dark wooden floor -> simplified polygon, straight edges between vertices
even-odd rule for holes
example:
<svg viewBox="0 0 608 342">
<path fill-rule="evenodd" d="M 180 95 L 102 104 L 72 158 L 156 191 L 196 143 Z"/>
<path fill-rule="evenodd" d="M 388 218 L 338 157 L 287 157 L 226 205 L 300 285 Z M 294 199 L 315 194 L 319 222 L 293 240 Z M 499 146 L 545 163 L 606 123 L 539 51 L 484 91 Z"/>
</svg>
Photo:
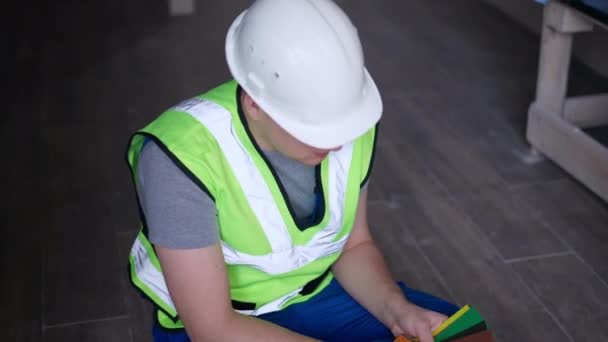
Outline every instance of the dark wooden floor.
<svg viewBox="0 0 608 342">
<path fill-rule="evenodd" d="M 608 206 L 548 160 L 535 161 L 525 140 L 526 109 L 533 96 L 539 39 L 479 0 L 443 1 L 345 1 L 341 3 L 359 28 L 370 70 L 383 94 L 385 110 L 371 187 L 370 218 L 374 233 L 396 276 L 410 284 L 461 304 L 473 304 L 484 314 L 499 341 L 608 341 Z M 151 309 L 131 288 L 125 272 L 128 250 L 138 227 L 133 191 L 123 154 L 129 135 L 171 105 L 226 80 L 229 76 L 223 58 L 223 40 L 228 24 L 249 1 L 199 1 L 197 16 L 168 19 L 163 1 L 59 1 L 46 5 L 19 8 L 7 59 L 4 55 L 7 110 L 1 119 L 1 137 L 7 157 L 1 172 L 8 192 L 3 223 L 5 235 L 1 242 L 1 317 L 8 327 L 0 335 L 0 341 L 150 341 Z M 578 94 L 608 90 L 608 82 L 574 61 L 569 92 Z"/>
</svg>

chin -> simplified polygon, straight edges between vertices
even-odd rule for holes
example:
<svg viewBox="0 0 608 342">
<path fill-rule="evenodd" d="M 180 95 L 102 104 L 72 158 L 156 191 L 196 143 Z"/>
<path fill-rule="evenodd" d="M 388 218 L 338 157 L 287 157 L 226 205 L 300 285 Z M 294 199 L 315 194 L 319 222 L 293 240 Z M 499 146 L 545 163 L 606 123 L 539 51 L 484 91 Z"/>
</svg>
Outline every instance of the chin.
<svg viewBox="0 0 608 342">
<path fill-rule="evenodd" d="M 308 165 L 315 166 L 321 163 L 325 158 L 326 157 L 311 156 L 313 157 L 309 157 L 306 161 L 302 162 Z"/>
<path fill-rule="evenodd" d="M 306 160 L 301 160 L 300 162 L 306 165 L 311 166 L 316 166 L 321 163 L 321 160 L 312 160 L 308 159 Z"/>
</svg>

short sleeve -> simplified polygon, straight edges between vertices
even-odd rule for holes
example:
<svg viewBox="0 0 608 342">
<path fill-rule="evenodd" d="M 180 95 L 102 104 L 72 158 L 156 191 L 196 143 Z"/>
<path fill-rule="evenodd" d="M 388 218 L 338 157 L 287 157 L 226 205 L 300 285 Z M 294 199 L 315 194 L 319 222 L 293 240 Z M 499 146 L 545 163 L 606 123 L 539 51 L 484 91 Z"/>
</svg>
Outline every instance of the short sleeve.
<svg viewBox="0 0 608 342">
<path fill-rule="evenodd" d="M 181 249 L 190 249 L 206 247 L 215 244 L 219 239 L 217 219 L 217 210 L 212 199 L 185 174 L 154 141 L 148 140 L 140 155 L 137 172 L 138 182 L 137 191 L 146 221 L 150 241 L 154 244 L 168 248 Z"/>
</svg>

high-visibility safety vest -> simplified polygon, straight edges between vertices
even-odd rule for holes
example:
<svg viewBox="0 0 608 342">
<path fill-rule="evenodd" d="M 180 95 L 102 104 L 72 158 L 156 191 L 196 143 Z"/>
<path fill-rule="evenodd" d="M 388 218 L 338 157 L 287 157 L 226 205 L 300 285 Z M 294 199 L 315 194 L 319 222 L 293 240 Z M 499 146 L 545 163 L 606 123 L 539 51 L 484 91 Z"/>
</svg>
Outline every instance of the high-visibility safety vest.
<svg viewBox="0 0 608 342">
<path fill-rule="evenodd" d="M 277 175 L 260 150 L 249 131 L 237 97 L 239 90 L 236 81 L 230 81 L 204 94 L 181 103 L 165 112 L 131 138 L 127 156 L 136 185 L 138 158 L 146 139 L 151 139 L 202 189 L 214 200 L 217 211 L 220 241 L 227 269 L 233 307 L 242 314 L 257 315 L 280 310 L 292 304 L 305 301 L 322 290 L 332 279 L 330 267 L 340 255 L 354 224 L 361 185 L 366 181 L 371 167 L 376 133 L 375 127 L 339 150 L 331 152 L 316 168 L 316 187 L 321 199 L 319 216 L 311 226 L 299 227 Z M 183 327 L 164 280 L 159 261 L 147 236 L 145 218 L 142 214 L 142 228 L 133 245 L 130 255 L 130 274 L 133 284 L 157 306 L 156 316 L 161 326 L 170 329 L 179 329 Z"/>
</svg>

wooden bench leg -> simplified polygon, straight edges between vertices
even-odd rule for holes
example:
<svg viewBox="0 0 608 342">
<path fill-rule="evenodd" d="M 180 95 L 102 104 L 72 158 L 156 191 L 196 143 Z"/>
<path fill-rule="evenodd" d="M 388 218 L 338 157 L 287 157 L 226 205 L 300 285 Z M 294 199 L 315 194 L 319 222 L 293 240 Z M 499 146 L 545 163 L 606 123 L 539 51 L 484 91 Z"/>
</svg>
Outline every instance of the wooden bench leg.
<svg viewBox="0 0 608 342">
<path fill-rule="evenodd" d="M 545 7 L 541 39 L 540 53 L 536 91 L 536 101 L 537 105 L 547 111 L 561 116 L 563 112 L 563 107 L 565 99 L 572 45 L 573 33 L 569 32 L 565 32 L 555 23 L 560 23 L 560 18 L 564 16 L 565 7 L 558 4 L 557 6 L 552 2 Z"/>
<path fill-rule="evenodd" d="M 541 48 L 535 101 L 531 104 L 528 115 L 527 138 L 533 146 L 603 198 L 608 201 L 608 150 L 572 123 L 577 123 L 582 126 L 603 122 L 601 106 L 607 103 L 604 95 L 566 100 L 566 92 L 571 54 L 573 34 L 577 32 L 589 31 L 594 26 L 574 10 L 559 2 L 551 1 L 545 8 L 543 22 Z M 581 109 L 587 113 L 581 114 Z"/>
</svg>

